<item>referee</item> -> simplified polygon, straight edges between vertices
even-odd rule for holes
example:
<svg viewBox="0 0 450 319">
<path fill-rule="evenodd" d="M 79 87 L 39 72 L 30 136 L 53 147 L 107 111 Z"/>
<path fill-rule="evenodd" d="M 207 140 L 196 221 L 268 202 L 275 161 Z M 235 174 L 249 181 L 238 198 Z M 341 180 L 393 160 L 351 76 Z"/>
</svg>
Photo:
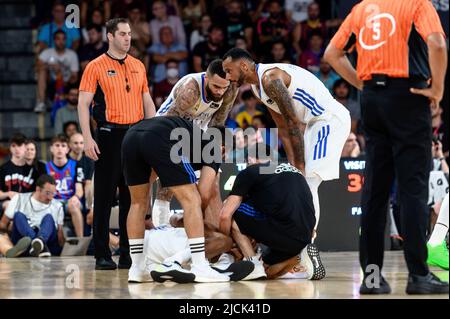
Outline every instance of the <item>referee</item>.
<svg viewBox="0 0 450 319">
<path fill-rule="evenodd" d="M 389 193 L 395 174 L 398 180 L 405 257 L 409 273 L 406 290 L 407 294 L 419 294 L 448 293 L 448 283 L 444 283 L 429 271 L 427 264 L 426 232 L 429 221 L 429 210 L 427 205 L 429 172 L 431 168 L 431 116 L 430 107 L 437 108 L 443 96 L 445 71 L 447 67 L 447 52 L 444 33 L 437 14 L 430 0 L 365 0 L 355 6 L 331 41 L 325 53 L 325 58 L 339 74 L 356 87 L 362 90 L 361 101 L 362 119 L 366 137 L 367 155 L 364 186 L 362 196 L 362 211 L 360 243 L 360 262 L 365 275 L 360 290 L 360 294 L 388 294 L 391 290 L 388 283 L 381 275 L 384 251 L 384 239 Z M 345 55 L 355 47 L 358 54 L 356 72 Z"/>
<path fill-rule="evenodd" d="M 117 268 L 116 263 L 112 260 L 109 245 L 109 224 L 111 208 L 114 200 L 117 188 L 119 188 L 119 203 L 120 249 L 119 268 L 128 269 L 131 265 L 128 240 L 126 229 L 127 216 L 130 205 L 130 194 L 124 180 L 121 164 L 121 144 L 126 132 L 132 125 L 145 118 L 153 117 L 155 113 L 155 107 L 149 92 L 145 67 L 140 61 L 126 54 L 130 50 L 131 34 L 129 23 L 124 18 L 116 18 L 107 22 L 106 26 L 109 48 L 107 52 L 89 63 L 84 72 L 80 83 L 79 104 L 78 108 L 80 124 L 84 138 L 86 155 L 95 161 L 93 238 L 94 238 L 96 264 L 95 269 L 100 270 L 112 270 Z M 96 141 L 92 137 L 89 124 L 91 103 L 93 107 L 93 117 L 97 124 Z"/>
</svg>

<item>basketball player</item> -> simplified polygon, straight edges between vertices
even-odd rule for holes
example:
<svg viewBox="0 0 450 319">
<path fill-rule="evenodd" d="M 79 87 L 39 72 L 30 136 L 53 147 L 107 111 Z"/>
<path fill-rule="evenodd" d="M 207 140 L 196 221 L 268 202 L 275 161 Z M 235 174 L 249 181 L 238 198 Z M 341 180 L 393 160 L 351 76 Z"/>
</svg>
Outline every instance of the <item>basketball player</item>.
<svg viewBox="0 0 450 319">
<path fill-rule="evenodd" d="M 296 265 L 300 256 L 300 265 L 306 269 L 308 279 L 319 280 L 325 277 L 325 270 L 321 262 L 318 249 L 311 242 L 315 218 L 312 196 L 305 179 L 299 170 L 287 163 L 277 164 L 271 161 L 270 153 L 263 154 L 264 143 L 259 146 L 249 150 L 248 167 L 237 175 L 235 182 L 229 196 L 224 203 L 220 216 L 220 231 L 225 234 L 231 233 L 245 257 L 253 262 L 256 268 L 265 269 L 270 280 L 283 275 Z M 257 257 L 249 237 L 267 246 L 268 250 L 262 255 L 263 265 Z M 285 191 L 286 184 L 297 191 Z"/>
<path fill-rule="evenodd" d="M 211 62 L 205 72 L 190 74 L 179 80 L 172 90 L 168 98 L 161 106 L 155 116 L 178 116 L 193 121 L 204 130 L 209 126 L 223 126 L 237 96 L 238 90 L 237 85 L 230 85 L 229 81 L 225 79 L 226 75 L 222 67 L 222 60 L 216 59 Z M 170 211 L 170 201 L 173 196 L 169 189 L 160 187 L 159 183 L 155 202 L 153 206 L 152 219 L 155 225 L 164 224 L 168 222 Z M 211 200 L 205 218 L 217 227 L 219 222 L 213 213 L 217 215 L 220 209 L 221 202 L 219 186 L 219 173 L 215 185 L 210 194 Z"/>
<path fill-rule="evenodd" d="M 171 225 L 164 225 L 146 230 L 145 235 L 144 249 L 146 269 L 155 281 L 160 282 L 171 280 L 180 283 L 187 283 L 195 281 L 195 275 L 181 266 L 188 265 L 191 259 L 188 238 L 184 227 L 182 214 L 171 215 L 170 221 Z M 232 249 L 233 241 L 230 237 L 223 234 L 215 230 L 207 224 L 205 224 L 205 255 L 210 260 Z M 252 262 L 243 260 L 231 264 L 227 264 L 222 273 L 230 273 L 230 279 L 234 281 L 254 279 L 250 275 L 255 268 Z"/>
<path fill-rule="evenodd" d="M 127 225 L 132 263 L 128 278 L 128 282 L 143 282 L 151 280 L 149 274 L 145 271 L 144 258 L 144 230 L 145 215 L 150 203 L 150 187 L 158 175 L 163 187 L 169 187 L 181 205 L 184 211 L 184 220 L 190 248 L 192 263 L 191 272 L 195 274 L 195 282 L 222 282 L 231 280 L 228 276 L 219 273 L 211 268 L 205 258 L 205 244 L 202 209 L 202 192 L 211 188 L 215 180 L 220 164 L 223 147 L 220 142 L 213 141 L 215 158 L 207 164 L 203 155 L 198 163 L 193 162 L 193 153 L 197 143 L 201 142 L 201 151 L 211 144 L 203 138 L 206 134 L 193 122 L 177 117 L 167 116 L 165 117 L 156 117 L 142 121 L 132 127 L 125 136 L 122 147 L 122 158 L 124 165 L 124 173 L 131 196 L 131 205 Z M 201 176 L 197 186 L 197 179 L 193 169 L 201 169 Z M 175 130 L 182 131 L 187 134 L 175 136 Z M 178 152 L 174 149 L 182 144 Z M 223 137 L 225 132 L 220 132 Z M 199 140 L 194 139 L 197 135 Z"/>
<path fill-rule="evenodd" d="M 227 79 L 239 86 L 245 83 L 251 84 L 253 92 L 268 108 L 277 126 L 280 137 L 287 153 L 289 162 L 302 171 L 312 192 L 316 218 L 315 232 L 319 221 L 320 211 L 318 192 L 318 187 L 322 181 L 337 179 L 339 175 L 340 156 L 346 140 L 350 132 L 351 122 L 349 112 L 345 107 L 335 100 L 321 81 L 308 71 L 297 66 L 288 64 L 256 64 L 251 56 L 247 51 L 234 47 L 223 56 L 223 68 L 227 75 Z M 305 126 L 304 134 L 301 128 Z"/>
</svg>

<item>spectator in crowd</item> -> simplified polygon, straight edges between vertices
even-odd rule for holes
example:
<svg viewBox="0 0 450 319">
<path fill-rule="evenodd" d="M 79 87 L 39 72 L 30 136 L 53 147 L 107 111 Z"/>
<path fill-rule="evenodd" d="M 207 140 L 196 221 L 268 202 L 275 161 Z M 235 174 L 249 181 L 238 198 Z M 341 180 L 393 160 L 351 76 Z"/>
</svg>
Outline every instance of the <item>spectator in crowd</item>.
<svg viewBox="0 0 450 319">
<path fill-rule="evenodd" d="M 181 17 L 186 33 L 190 34 L 195 27 L 197 26 L 197 22 L 204 13 L 206 13 L 206 5 L 205 0 L 174 0 L 174 4 L 177 10 L 177 15 Z"/>
<path fill-rule="evenodd" d="M 126 17 L 128 9 L 129 9 L 130 5 L 136 4 L 140 7 L 144 9 L 142 10 L 146 13 L 147 9 L 146 3 L 150 1 L 142 0 L 113 0 L 112 2 L 111 13 L 111 17 L 110 19 L 115 18 L 122 18 Z M 108 21 L 109 19 L 105 19 L 105 21 Z"/>
<path fill-rule="evenodd" d="M 66 100 L 66 105 L 58 109 L 56 112 L 54 127 L 54 131 L 55 135 L 62 134 L 64 133 L 63 128 L 64 123 L 71 121 L 78 123 L 78 114 L 77 110 L 78 102 L 78 95 L 79 91 L 77 86 L 70 86 L 66 89 L 67 93 Z"/>
<path fill-rule="evenodd" d="M 83 181 L 83 190 L 85 202 L 84 206 L 88 208 L 92 207 L 93 199 L 93 185 L 92 181 L 94 172 L 94 161 L 87 157 L 84 153 L 84 139 L 82 133 L 75 133 L 69 137 L 69 146 L 70 150 L 69 154 L 69 158 L 77 162 L 78 166 L 81 167 L 83 175 L 82 179 Z"/>
<path fill-rule="evenodd" d="M 68 121 L 63 124 L 63 134 L 68 138 L 70 138 L 73 134 L 78 133 L 80 132 L 79 125 L 78 121 Z"/>
<path fill-rule="evenodd" d="M 56 183 L 54 178 L 45 174 L 39 177 L 36 183 L 36 190 L 31 193 L 24 193 L 15 195 L 12 199 L 1 220 L 0 227 L 5 229 L 12 220 L 12 227 L 11 240 L 13 244 L 18 244 L 22 238 L 27 237 L 32 238 L 29 254 L 34 257 L 47 257 L 60 254 L 65 241 L 62 225 L 63 227 L 64 214 L 62 205 L 54 199 L 56 188 Z"/>
<path fill-rule="evenodd" d="M 448 134 L 445 128 L 445 124 L 442 118 L 443 110 L 441 106 L 437 107 L 431 106 L 432 128 L 433 134 L 437 139 L 443 143 L 443 146 L 444 152 L 447 152 L 447 154 L 443 154 L 447 157 L 448 157 Z"/>
<path fill-rule="evenodd" d="M 243 37 L 240 36 L 236 38 L 235 47 L 242 49 L 247 51 L 248 49 L 248 47 L 246 39 Z"/>
<path fill-rule="evenodd" d="M 244 12 L 243 7 L 242 1 L 236 0 L 232 0 L 227 4 L 226 9 L 226 16 L 220 20 L 223 24 L 222 26 L 225 32 L 225 37 L 228 41 L 227 45 L 230 47 L 234 47 L 238 36 L 244 37 L 246 40 L 247 46 L 250 50 L 252 46 L 253 34 L 253 29 L 252 22 L 249 16 Z"/>
<path fill-rule="evenodd" d="M 253 116 L 251 125 L 255 127 L 257 129 L 265 129 L 269 127 L 269 123 L 266 116 L 265 115 L 261 113 Z"/>
<path fill-rule="evenodd" d="M 246 142 L 243 131 L 241 128 L 237 128 L 234 132 L 234 147 L 226 153 L 226 160 L 228 161 L 239 162 L 243 162 L 246 154 L 245 151 Z"/>
<path fill-rule="evenodd" d="M 79 64 L 77 54 L 71 49 L 66 48 L 66 35 L 64 31 L 58 31 L 53 33 L 54 43 L 54 47 L 46 49 L 38 56 L 37 69 L 38 74 L 37 79 L 38 92 L 37 103 L 34 112 L 44 112 L 46 109 L 45 101 L 48 93 L 52 100 L 56 89 L 56 85 L 65 85 L 73 84 L 78 80 Z M 47 92 L 47 88 L 49 88 L 49 92 Z"/>
<path fill-rule="evenodd" d="M 271 47 L 270 56 L 266 56 L 263 60 L 264 62 L 262 63 L 285 63 L 286 60 L 290 62 L 290 58 L 287 56 L 287 52 L 286 45 L 283 41 L 279 40 L 278 41 L 274 41 L 271 45 Z"/>
<path fill-rule="evenodd" d="M 307 12 L 308 16 L 307 20 L 297 23 L 293 31 L 293 45 L 298 57 L 307 48 L 308 44 L 308 39 L 310 39 L 313 33 L 321 35 L 322 39 L 327 39 L 328 31 L 326 22 L 320 20 L 320 10 L 319 5 L 315 2 L 311 2 L 308 6 Z"/>
<path fill-rule="evenodd" d="M 298 65 L 308 70 L 313 73 L 319 72 L 320 68 L 320 61 L 323 55 L 324 49 L 323 44 L 324 42 L 322 36 L 318 33 L 312 33 L 309 42 L 308 49 L 302 52 L 300 56 L 298 61 Z"/>
<path fill-rule="evenodd" d="M 83 237 L 84 232 L 81 202 L 83 195 L 83 178 L 84 174 L 82 168 L 75 160 L 68 158 L 69 148 L 67 138 L 63 135 L 57 135 L 51 140 L 50 150 L 52 158 L 46 165 L 46 172 L 56 180 L 56 190 L 55 199 L 63 204 L 65 213 L 66 211 L 71 217 L 76 236 L 79 237 Z"/>
<path fill-rule="evenodd" d="M 81 25 L 88 25 L 93 23 L 96 24 L 103 25 L 104 21 L 108 21 L 111 16 L 111 0 L 82 0 L 81 3 L 80 14 L 81 12 Z M 105 33 L 105 42 L 106 40 L 106 31 Z M 105 16 L 105 19 L 102 18 Z M 87 18 L 90 17 L 90 20 Z"/>
<path fill-rule="evenodd" d="M 167 7 L 166 2 L 159 0 L 153 2 L 152 10 L 154 17 L 150 22 L 151 38 L 154 44 L 160 43 L 160 29 L 165 26 L 169 26 L 173 32 L 174 42 L 178 43 L 182 45 L 186 46 L 186 36 L 182 21 L 179 16 L 168 15 L 167 11 Z"/>
<path fill-rule="evenodd" d="M 350 86 L 348 82 L 343 79 L 339 79 L 335 81 L 332 89 L 334 94 L 335 99 L 342 104 L 349 110 L 352 122 L 351 127 L 351 131 L 355 133 L 357 132 L 358 123 L 361 118 L 361 113 L 360 106 L 358 102 L 350 98 Z"/>
<path fill-rule="evenodd" d="M 191 33 L 190 40 L 190 50 L 193 51 L 195 46 L 199 43 L 207 40 L 208 36 L 209 28 L 211 27 L 212 23 L 210 15 L 206 14 L 205 14 L 203 15 L 202 15 L 199 21 L 197 28 Z"/>
<path fill-rule="evenodd" d="M 141 55 L 145 55 L 146 50 L 151 41 L 150 34 L 149 23 L 145 21 L 143 16 L 141 12 L 142 12 L 143 8 L 141 8 L 138 4 L 134 3 L 129 6 L 128 13 L 128 19 L 131 30 L 131 37 L 133 44 L 137 49 Z"/>
<path fill-rule="evenodd" d="M 444 156 L 442 144 L 437 137 L 433 137 L 432 145 L 433 171 L 441 171 L 445 174 L 448 180 L 449 172 L 449 167 Z"/>
<path fill-rule="evenodd" d="M 202 72 L 206 70 L 209 63 L 216 59 L 221 59 L 226 52 L 227 48 L 224 44 L 224 33 L 221 27 L 216 25 L 212 25 L 209 30 L 208 35 L 208 40 L 198 43 L 195 47 L 193 51 L 193 64 L 194 72 Z"/>
<path fill-rule="evenodd" d="M 320 59 L 320 64 L 319 69 L 318 71 L 314 73 L 324 84 L 329 90 L 331 94 L 332 92 L 333 94 L 333 86 L 335 82 L 339 79 L 340 79 L 339 75 L 333 70 L 328 62 L 322 57 Z"/>
<path fill-rule="evenodd" d="M 173 88 L 180 78 L 179 66 L 179 62 L 175 60 L 171 59 L 166 61 L 165 65 L 166 67 L 166 77 L 163 81 L 159 82 L 154 85 L 153 93 L 153 97 L 155 105 L 158 110 L 162 103 L 166 100 Z"/>
<path fill-rule="evenodd" d="M 56 32 L 61 31 L 67 36 L 66 40 L 64 43 L 64 47 L 69 48 L 75 51 L 79 48 L 80 36 L 79 29 L 75 28 L 70 28 L 66 26 L 65 13 L 65 6 L 57 1 L 53 6 L 52 12 L 53 20 L 52 22 L 46 24 L 41 27 L 38 36 L 38 52 L 40 52 L 47 48 L 55 48 L 56 46 L 55 36 L 54 36 Z"/>
<path fill-rule="evenodd" d="M 81 69 L 83 71 L 88 63 L 99 56 L 104 53 L 108 50 L 108 43 L 104 41 L 102 33 L 103 33 L 103 29 L 101 25 L 92 24 L 86 28 L 88 36 L 88 41 L 81 47 L 80 54 L 80 59 L 79 57 Z"/>
<path fill-rule="evenodd" d="M 154 71 L 152 73 L 154 82 L 159 82 L 163 81 L 166 77 L 166 67 L 165 63 L 169 60 L 173 59 L 179 62 L 180 77 L 187 74 L 187 64 L 186 60 L 188 56 L 187 48 L 182 44 L 175 41 L 171 27 L 165 26 L 160 29 L 160 42 L 152 45 L 148 51 L 151 56 L 151 60 L 155 63 Z"/>
<path fill-rule="evenodd" d="M 307 20 L 308 16 L 307 11 L 308 13 L 308 7 L 312 2 L 313 4 L 314 0 L 285 0 L 285 5 L 286 15 L 289 21 L 295 23 L 299 23 L 304 21 Z"/>
<path fill-rule="evenodd" d="M 0 166 L 0 200 L 3 210 L 7 209 L 8 204 L 12 197 L 18 193 L 25 193 L 34 191 L 37 172 L 33 167 L 27 165 L 25 160 L 26 146 L 25 147 L 26 138 L 23 134 L 17 133 L 12 136 L 9 142 L 9 148 L 11 155 L 10 160 Z"/>
<path fill-rule="evenodd" d="M 288 43 L 289 38 L 289 34 L 290 28 L 289 24 L 284 14 L 282 6 L 278 0 L 270 0 L 268 3 L 268 7 L 269 17 L 259 18 L 257 25 L 257 32 L 260 45 L 262 45 L 261 49 L 264 53 L 268 53 L 270 50 L 270 43 L 273 41 L 281 40 Z"/>
<path fill-rule="evenodd" d="M 99 8 L 95 8 L 92 12 L 90 20 L 88 23 L 82 23 L 83 27 L 84 26 L 81 30 L 82 37 L 84 45 L 91 42 L 89 35 L 89 31 L 88 27 L 92 26 L 93 25 L 97 25 L 101 26 L 102 30 L 101 31 L 102 40 L 103 42 L 107 42 L 106 31 L 104 16 L 102 12 Z M 104 1 L 107 2 L 109 1 Z"/>
<path fill-rule="evenodd" d="M 251 125 L 252 125 L 253 117 L 256 115 L 261 115 L 262 113 L 261 111 L 257 110 L 257 107 L 258 101 L 254 95 L 253 94 L 251 90 L 247 90 L 249 91 L 244 91 L 242 94 L 242 99 L 244 103 L 244 110 L 238 113 L 235 119 L 239 126 L 244 129 Z"/>
<path fill-rule="evenodd" d="M 359 157 L 361 153 L 359 145 L 357 139 L 356 135 L 352 132 L 350 132 L 349 136 L 346 141 L 344 145 L 343 150 L 340 157 L 344 158 L 348 157 L 353 158 Z"/>
<path fill-rule="evenodd" d="M 45 163 L 37 158 L 37 145 L 35 141 L 30 139 L 29 139 L 25 141 L 26 152 L 25 150 L 25 159 L 26 165 L 30 166 L 37 172 L 36 176 L 37 178 L 41 175 L 46 173 Z"/>
<path fill-rule="evenodd" d="M 16 245 L 13 245 L 7 233 L 4 234 L 0 233 L 0 256 L 3 256 L 7 258 L 12 258 L 19 257 L 28 250 L 29 247 L 31 243 L 31 238 L 29 237 L 23 237 L 18 241 Z"/>
</svg>

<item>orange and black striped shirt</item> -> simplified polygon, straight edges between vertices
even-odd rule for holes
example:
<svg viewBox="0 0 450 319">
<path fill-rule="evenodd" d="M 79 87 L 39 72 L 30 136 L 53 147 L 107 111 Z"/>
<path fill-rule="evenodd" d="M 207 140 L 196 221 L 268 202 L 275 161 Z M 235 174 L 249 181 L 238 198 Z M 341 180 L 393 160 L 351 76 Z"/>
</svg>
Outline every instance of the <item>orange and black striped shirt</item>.
<svg viewBox="0 0 450 319">
<path fill-rule="evenodd" d="M 357 61 L 357 70 L 358 78 L 362 80 L 370 80 L 372 74 L 383 74 L 393 77 L 404 78 L 413 77 L 426 80 L 431 77 L 429 67 L 426 40 L 431 33 L 441 33 L 445 36 L 439 17 L 430 0 L 364 0 L 353 8 L 331 41 L 334 46 L 345 51 L 350 51 L 356 46 L 358 56 Z"/>
<path fill-rule="evenodd" d="M 117 60 L 105 53 L 88 63 L 82 77 L 79 90 L 94 93 L 93 106 L 93 115 L 97 123 L 132 124 L 144 119 L 143 98 L 143 93 L 149 91 L 145 67 L 142 62 L 128 54 L 123 60 Z"/>
</svg>

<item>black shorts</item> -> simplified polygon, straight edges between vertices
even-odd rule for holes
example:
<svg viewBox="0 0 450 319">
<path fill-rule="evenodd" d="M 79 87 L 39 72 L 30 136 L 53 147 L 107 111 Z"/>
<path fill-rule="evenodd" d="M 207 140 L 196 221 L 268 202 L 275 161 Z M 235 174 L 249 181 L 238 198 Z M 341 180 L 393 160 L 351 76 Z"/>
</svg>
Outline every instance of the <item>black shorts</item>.
<svg viewBox="0 0 450 319">
<path fill-rule="evenodd" d="M 243 202 L 233 216 L 242 234 L 246 235 L 265 245 L 269 248 L 266 254 L 263 254 L 263 261 L 267 264 L 272 265 L 289 259 L 299 254 L 308 243 L 302 241 L 298 239 L 299 235 L 294 227 L 283 225 L 274 219 L 267 216 L 257 211 L 251 206 Z"/>
<path fill-rule="evenodd" d="M 152 169 L 154 169 L 160 180 L 162 187 L 168 187 L 196 183 L 197 179 L 194 170 L 187 159 L 183 159 L 178 163 L 174 163 L 171 159 L 170 153 L 172 146 L 170 143 L 165 143 L 159 135 L 149 131 L 141 131 L 132 129 L 127 132 L 124 138 L 122 146 L 122 160 L 125 179 L 128 186 L 132 186 L 145 184 L 149 182 Z"/>
</svg>

